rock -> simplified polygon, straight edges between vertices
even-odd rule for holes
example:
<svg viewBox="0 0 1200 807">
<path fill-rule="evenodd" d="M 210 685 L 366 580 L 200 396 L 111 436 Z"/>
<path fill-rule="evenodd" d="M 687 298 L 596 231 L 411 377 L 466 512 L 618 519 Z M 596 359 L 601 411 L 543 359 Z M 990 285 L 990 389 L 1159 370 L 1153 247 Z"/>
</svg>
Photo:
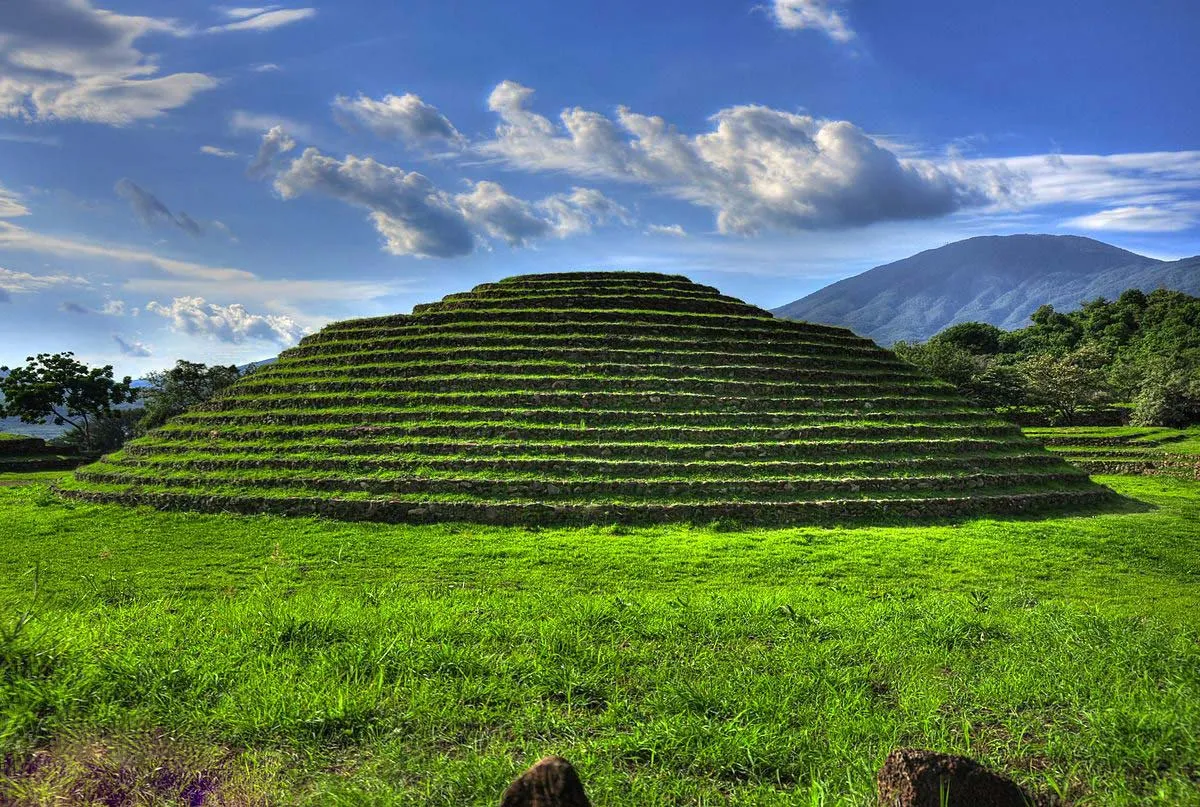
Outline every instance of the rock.
<svg viewBox="0 0 1200 807">
<path fill-rule="evenodd" d="M 502 796 L 501 807 L 591 807 L 575 769 L 568 760 L 558 756 L 550 756 L 539 761 L 512 783 Z"/>
<path fill-rule="evenodd" d="M 877 794 L 881 807 L 1024 807 L 1034 804 L 1033 799 L 1011 780 L 986 769 L 970 758 L 943 754 L 921 749 L 901 748 L 891 753 L 877 774 Z"/>
</svg>

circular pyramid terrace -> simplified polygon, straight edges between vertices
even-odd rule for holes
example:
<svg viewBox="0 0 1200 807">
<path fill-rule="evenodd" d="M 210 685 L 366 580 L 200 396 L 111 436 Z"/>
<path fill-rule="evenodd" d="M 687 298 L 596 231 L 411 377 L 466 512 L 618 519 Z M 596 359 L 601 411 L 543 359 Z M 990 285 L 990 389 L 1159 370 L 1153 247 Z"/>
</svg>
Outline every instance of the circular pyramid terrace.
<svg viewBox="0 0 1200 807">
<path fill-rule="evenodd" d="M 60 491 L 76 499 L 214 512 L 273 513 L 398 522 L 468 521 L 506 524 L 708 522 L 717 520 L 763 525 L 1071 510 L 1102 503 L 1114 495 L 1004 422 L 865 339 L 843 329 L 774 319 L 770 313 L 678 276 L 624 271 L 516 276 L 415 308 L 412 314 L 334 323 L 281 355 L 277 363 L 244 378 L 219 398 L 178 418 L 64 482 Z"/>
</svg>

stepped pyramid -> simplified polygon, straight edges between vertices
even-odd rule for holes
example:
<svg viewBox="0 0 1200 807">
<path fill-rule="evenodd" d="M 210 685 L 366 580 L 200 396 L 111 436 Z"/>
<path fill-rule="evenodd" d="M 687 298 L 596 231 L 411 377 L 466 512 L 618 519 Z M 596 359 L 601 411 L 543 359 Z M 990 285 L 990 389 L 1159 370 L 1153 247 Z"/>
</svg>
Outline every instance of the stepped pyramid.
<svg viewBox="0 0 1200 807">
<path fill-rule="evenodd" d="M 770 313 L 678 276 L 623 271 L 518 276 L 416 307 L 412 314 L 337 322 L 283 353 L 276 364 L 247 376 L 218 398 L 77 473 L 61 490 L 74 498 L 206 511 L 267 512 L 402 522 L 461 520 L 508 524 L 710 522 L 773 525 L 852 520 L 1067 510 L 1103 502 L 1113 495 L 1006 424 L 872 343 L 843 329 L 774 319 Z"/>
</svg>

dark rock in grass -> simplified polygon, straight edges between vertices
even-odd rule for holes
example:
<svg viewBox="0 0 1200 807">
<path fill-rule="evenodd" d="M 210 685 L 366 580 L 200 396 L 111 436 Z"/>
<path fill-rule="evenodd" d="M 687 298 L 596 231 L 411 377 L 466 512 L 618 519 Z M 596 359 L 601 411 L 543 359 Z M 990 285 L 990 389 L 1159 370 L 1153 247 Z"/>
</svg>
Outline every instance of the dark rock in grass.
<svg viewBox="0 0 1200 807">
<path fill-rule="evenodd" d="M 1036 802 L 1011 780 L 988 770 L 970 758 L 902 747 L 891 753 L 877 774 L 877 794 L 881 807 L 1025 807 Z"/>
<path fill-rule="evenodd" d="M 591 807 L 577 773 L 570 762 L 560 756 L 551 756 L 542 759 L 511 784 L 502 796 L 501 807 Z"/>
</svg>

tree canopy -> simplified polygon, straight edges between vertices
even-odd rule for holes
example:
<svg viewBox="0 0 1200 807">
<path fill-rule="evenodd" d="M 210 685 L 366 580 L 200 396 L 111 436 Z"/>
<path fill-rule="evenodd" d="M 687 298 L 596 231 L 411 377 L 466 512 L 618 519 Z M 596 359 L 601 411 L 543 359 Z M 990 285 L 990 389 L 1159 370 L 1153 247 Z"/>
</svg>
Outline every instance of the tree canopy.
<svg viewBox="0 0 1200 807">
<path fill-rule="evenodd" d="M 986 323 L 968 322 L 951 326 L 923 343 L 896 343 L 896 354 L 949 383 L 980 404 L 995 407 L 1037 407 L 1057 422 L 1071 422 L 1082 410 L 1108 402 L 1131 404 L 1133 423 L 1177 426 L 1200 421 L 1200 298 L 1162 288 L 1148 294 L 1131 288 L 1112 302 L 1101 298 L 1085 302 L 1078 310 L 1063 314 L 1046 304 L 1034 312 L 1029 326 L 1007 333 Z"/>
<path fill-rule="evenodd" d="M 144 393 L 146 413 L 141 422 L 141 427 L 146 429 L 159 427 L 170 418 L 212 398 L 215 394 L 235 382 L 241 376 L 237 366 L 213 366 L 179 359 L 173 368 L 148 374 L 146 378 L 150 385 Z"/>
<path fill-rule="evenodd" d="M 70 425 L 80 433 L 85 446 L 91 449 L 93 442 L 93 427 L 96 421 L 111 416 L 117 405 L 137 400 L 137 392 L 132 386 L 132 378 L 127 376 L 120 383 L 114 379 L 112 365 L 92 369 L 75 359 L 73 351 L 27 357 L 25 367 L 0 368 L 8 374 L 0 382 L 0 393 L 5 398 L 0 408 L 0 416 L 17 417 L 28 423 L 40 423 L 50 418 L 56 425 Z"/>
</svg>

